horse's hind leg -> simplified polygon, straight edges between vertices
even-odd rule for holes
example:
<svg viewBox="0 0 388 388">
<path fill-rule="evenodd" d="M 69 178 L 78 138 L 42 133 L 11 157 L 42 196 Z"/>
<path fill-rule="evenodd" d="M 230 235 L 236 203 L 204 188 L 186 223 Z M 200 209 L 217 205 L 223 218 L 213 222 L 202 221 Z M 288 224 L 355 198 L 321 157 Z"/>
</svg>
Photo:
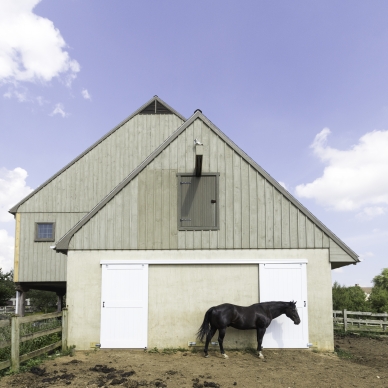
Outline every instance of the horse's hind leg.
<svg viewBox="0 0 388 388">
<path fill-rule="evenodd" d="M 219 331 L 219 335 L 218 340 L 221 353 L 224 358 L 228 358 L 228 357 L 225 353 L 223 346 L 223 340 L 225 336 L 226 330 L 226 328 L 220 328 Z"/>
<path fill-rule="evenodd" d="M 208 357 L 208 347 L 211 340 L 217 330 L 217 328 L 211 326 L 210 330 L 207 335 L 206 338 L 205 348 L 204 349 L 205 357 Z"/>
<path fill-rule="evenodd" d="M 262 353 L 262 342 L 266 329 L 264 328 L 257 328 L 257 343 L 258 341 L 257 353 L 258 357 L 263 359 L 264 357 Z"/>
</svg>

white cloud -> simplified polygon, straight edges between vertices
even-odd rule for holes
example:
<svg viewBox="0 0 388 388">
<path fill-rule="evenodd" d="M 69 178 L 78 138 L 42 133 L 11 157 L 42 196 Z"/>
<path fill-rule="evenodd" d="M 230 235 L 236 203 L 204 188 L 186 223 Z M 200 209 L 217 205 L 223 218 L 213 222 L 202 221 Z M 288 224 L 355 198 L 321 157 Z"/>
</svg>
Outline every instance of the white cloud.
<svg viewBox="0 0 388 388">
<path fill-rule="evenodd" d="M 65 50 L 67 46 L 59 31 L 51 21 L 33 13 L 33 8 L 42 0 L 0 0 L 0 81 L 10 83 L 25 81 L 35 82 L 40 81 L 47 82 L 63 74 L 65 83 L 69 86 L 80 70 L 80 66 L 76 60 L 70 58 L 69 53 Z"/>
<path fill-rule="evenodd" d="M 13 87 L 8 88 L 7 93 L 6 91 L 3 95 L 4 98 L 9 99 L 15 98 L 20 102 L 25 102 L 29 100 L 28 96 L 28 92 L 26 88 L 24 87 L 17 87 L 13 86 Z"/>
<path fill-rule="evenodd" d="M 65 112 L 63 104 L 59 103 L 57 103 L 53 111 L 50 115 L 51 116 L 53 116 L 57 114 L 61 115 L 63 118 L 68 116 L 69 115 Z"/>
<path fill-rule="evenodd" d="M 365 207 L 360 213 L 356 214 L 356 218 L 360 219 L 361 220 L 369 220 L 376 217 L 377 216 L 385 215 L 387 212 L 387 208 L 378 206 L 374 206 L 370 207 Z"/>
<path fill-rule="evenodd" d="M 83 98 L 86 99 L 90 100 L 91 98 L 91 97 L 87 89 L 83 89 L 81 93 L 82 93 Z"/>
<path fill-rule="evenodd" d="M 288 190 L 288 188 L 286 184 L 287 183 L 281 182 L 283 181 L 278 181 L 278 182 L 281 186 L 287 190 Z"/>
<path fill-rule="evenodd" d="M 388 131 L 377 131 L 368 132 L 359 139 L 358 143 L 347 150 L 338 150 L 327 145 L 327 138 L 330 133 L 329 129 L 325 127 L 315 138 L 311 146 L 316 156 L 327 165 L 324 169 L 322 176 L 310 183 L 298 185 L 295 190 L 297 196 L 314 199 L 325 207 L 339 211 L 351 211 L 360 210 L 369 217 L 385 214 L 384 205 L 388 204 Z"/>
<path fill-rule="evenodd" d="M 27 173 L 24 169 L 18 167 L 13 170 L 8 170 L 5 168 L 0 168 L 0 222 L 5 222 L 13 220 L 13 216 L 7 212 L 8 210 L 26 196 L 33 190 L 26 185 L 26 181 Z"/>
<path fill-rule="evenodd" d="M 374 255 L 372 252 L 364 252 L 366 253 L 362 253 L 359 255 L 359 259 L 361 262 L 365 260 L 365 259 L 369 259 L 375 256 Z"/>
<path fill-rule="evenodd" d="M 41 106 L 45 105 L 44 104 L 49 102 L 49 101 L 45 99 L 45 98 L 41 96 L 37 96 L 36 98 L 36 102 Z"/>
<path fill-rule="evenodd" d="M 13 270 L 14 246 L 14 237 L 8 235 L 7 231 L 3 229 L 0 229 L 0 268 L 2 268 L 3 272 L 9 272 L 12 268 Z"/>
</svg>

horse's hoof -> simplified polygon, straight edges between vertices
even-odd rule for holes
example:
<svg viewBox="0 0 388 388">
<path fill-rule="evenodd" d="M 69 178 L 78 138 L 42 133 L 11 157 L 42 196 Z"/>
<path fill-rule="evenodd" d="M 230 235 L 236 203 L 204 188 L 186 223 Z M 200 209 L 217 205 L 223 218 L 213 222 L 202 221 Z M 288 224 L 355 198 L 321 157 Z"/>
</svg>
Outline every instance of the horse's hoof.
<svg viewBox="0 0 388 388">
<path fill-rule="evenodd" d="M 210 356 L 207 354 L 203 356 L 206 358 L 208 358 Z"/>
<path fill-rule="evenodd" d="M 228 359 L 229 358 L 226 354 L 222 354 L 223 358 Z"/>
<path fill-rule="evenodd" d="M 264 357 L 261 351 L 260 353 L 259 351 L 258 356 L 260 359 L 264 359 Z"/>
</svg>

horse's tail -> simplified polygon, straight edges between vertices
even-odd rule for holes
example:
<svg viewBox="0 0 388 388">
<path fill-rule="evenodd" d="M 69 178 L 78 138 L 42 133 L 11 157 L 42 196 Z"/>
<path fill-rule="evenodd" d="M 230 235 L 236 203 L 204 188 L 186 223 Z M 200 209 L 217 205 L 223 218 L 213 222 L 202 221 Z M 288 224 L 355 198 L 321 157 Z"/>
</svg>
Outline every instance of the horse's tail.
<svg viewBox="0 0 388 388">
<path fill-rule="evenodd" d="M 209 333 L 210 329 L 210 314 L 212 313 L 213 309 L 213 307 L 211 307 L 205 314 L 203 322 L 199 329 L 197 333 L 197 339 L 202 342 L 203 342 L 203 338 Z"/>
</svg>

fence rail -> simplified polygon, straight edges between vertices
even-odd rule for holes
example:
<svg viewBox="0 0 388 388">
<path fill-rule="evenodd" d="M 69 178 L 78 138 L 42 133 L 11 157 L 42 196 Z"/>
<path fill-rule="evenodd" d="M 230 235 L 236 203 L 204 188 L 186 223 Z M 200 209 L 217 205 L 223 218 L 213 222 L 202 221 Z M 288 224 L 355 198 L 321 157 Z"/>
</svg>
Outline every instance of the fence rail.
<svg viewBox="0 0 388 388">
<path fill-rule="evenodd" d="M 15 306 L 1 306 L 0 309 L 0 315 L 3 314 L 14 314 L 15 312 Z M 34 310 L 35 309 L 31 306 L 25 306 L 25 312 L 33 312 Z"/>
<path fill-rule="evenodd" d="M 60 347 L 62 347 L 62 351 L 67 350 L 67 309 L 63 309 L 62 312 L 51 313 L 47 314 L 22 317 L 15 315 L 9 319 L 0 321 L 0 328 L 11 327 L 11 340 L 0 342 L 0 349 L 11 346 L 11 359 L 6 361 L 0 362 L 0 370 L 10 367 L 12 371 L 19 371 L 20 363 L 42 354 Z M 32 340 L 40 337 L 56 333 L 61 331 L 62 335 L 62 339 L 54 343 L 44 347 L 22 355 L 20 355 L 20 344 L 26 341 Z M 38 323 L 39 321 L 62 317 L 62 322 L 61 326 L 52 329 L 42 330 L 32 333 L 21 335 L 20 325 L 27 323 Z"/>
<path fill-rule="evenodd" d="M 360 329 L 362 325 L 369 326 L 372 328 L 380 327 L 383 331 L 387 330 L 388 321 L 387 323 L 388 314 L 387 312 L 383 313 L 361 312 L 349 311 L 345 310 L 333 310 L 333 323 L 339 325 L 343 325 L 346 332 L 349 328 L 349 324 L 350 325 L 354 326 L 355 323 Z M 354 318 L 348 317 L 350 316 L 357 316 Z M 342 314 L 342 317 L 337 316 Z M 368 319 L 370 316 L 372 319 Z M 373 318 L 378 318 L 374 320 Z"/>
</svg>

